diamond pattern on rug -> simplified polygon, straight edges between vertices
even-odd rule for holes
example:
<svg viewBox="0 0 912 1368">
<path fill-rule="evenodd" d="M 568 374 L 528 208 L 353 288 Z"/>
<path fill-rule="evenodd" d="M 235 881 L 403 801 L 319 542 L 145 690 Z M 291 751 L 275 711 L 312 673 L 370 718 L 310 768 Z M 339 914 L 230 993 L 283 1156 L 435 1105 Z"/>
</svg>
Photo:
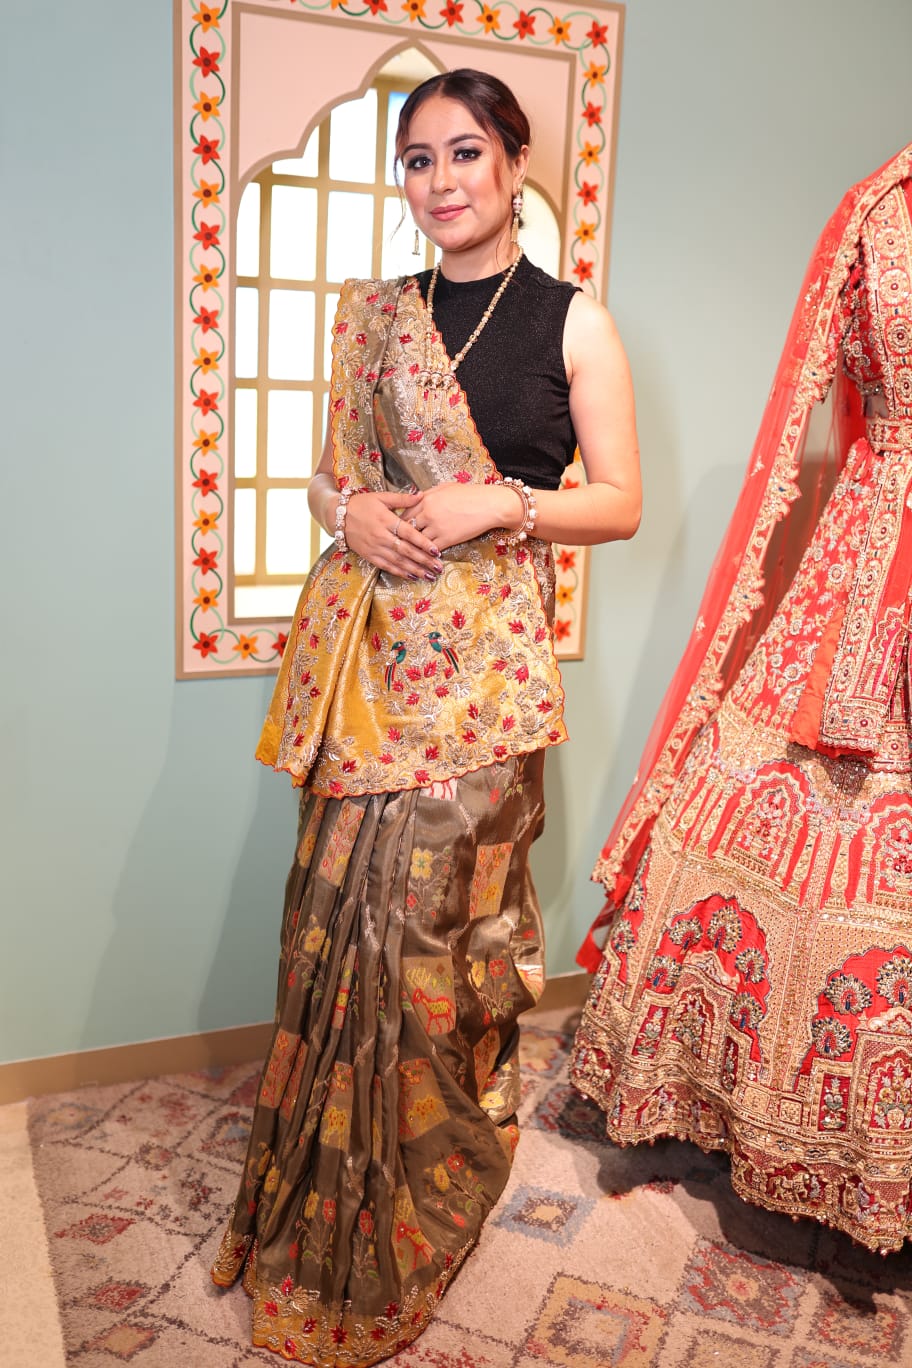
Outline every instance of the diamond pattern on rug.
<svg viewBox="0 0 912 1368">
<path fill-rule="evenodd" d="M 89 1241 L 97 1245 L 106 1244 L 121 1234 L 133 1224 L 132 1218 L 112 1217 L 103 1213 L 93 1213 L 68 1227 L 54 1232 L 56 1239 L 70 1238 Z"/>
<path fill-rule="evenodd" d="M 822 1344 L 851 1353 L 864 1353 L 876 1356 L 881 1363 L 904 1365 L 910 1360 L 901 1353 L 909 1323 L 909 1313 L 897 1304 L 886 1305 L 882 1297 L 867 1298 L 863 1294 L 855 1301 L 828 1289 L 822 1292 L 820 1309 L 812 1320 L 812 1334 Z"/>
<path fill-rule="evenodd" d="M 605 1139 L 602 1112 L 569 1088 L 566 1065 L 573 1022 L 558 1012 L 523 1028 L 521 1117 L 524 1131 L 510 1183 L 480 1242 L 422 1338 L 390 1362 L 391 1368 L 899 1368 L 912 1363 L 912 1246 L 885 1260 L 831 1231 L 746 1207 L 732 1196 L 726 1160 L 673 1141 L 620 1150 Z M 250 1303 L 240 1287 L 216 1295 L 207 1274 L 237 1182 L 260 1071 L 248 1064 L 149 1081 L 93 1088 L 28 1104 L 33 1169 L 44 1212 L 67 1352 L 76 1368 L 276 1368 L 276 1356 L 250 1346 Z"/>
<path fill-rule="evenodd" d="M 112 1328 L 83 1346 L 84 1351 L 100 1350 L 123 1362 L 128 1362 L 156 1341 L 156 1333 L 149 1328 L 125 1322 Z"/>
<path fill-rule="evenodd" d="M 714 1330 L 708 1330 L 701 1327 L 693 1336 L 683 1353 L 677 1360 L 682 1368 L 736 1368 L 772 1368 L 776 1362 L 777 1352 L 768 1347 L 734 1338 Z"/>
<path fill-rule="evenodd" d="M 534 1187 L 521 1186 L 516 1188 L 511 1199 L 492 1219 L 495 1225 L 563 1247 L 570 1244 L 596 1204 L 595 1199 L 572 1196 L 568 1194 Z"/>
<path fill-rule="evenodd" d="M 534 1078 L 554 1078 L 563 1066 L 572 1038 L 564 1032 L 547 1031 L 537 1027 L 527 1027 L 522 1031 L 520 1049 L 520 1061 L 522 1070 Z"/>
<path fill-rule="evenodd" d="M 682 1305 L 752 1330 L 787 1335 L 796 1318 L 800 1296 L 807 1282 L 806 1275 L 754 1255 L 700 1240 L 684 1273 Z"/>
<path fill-rule="evenodd" d="M 150 1291 L 150 1287 L 145 1283 L 109 1280 L 86 1293 L 81 1299 L 84 1306 L 121 1313 Z"/>
<path fill-rule="evenodd" d="M 530 1118 L 531 1125 L 557 1134 L 566 1139 L 571 1139 L 606 1143 L 604 1115 L 595 1103 L 583 1097 L 568 1083 L 560 1083 L 549 1091 Z"/>
<path fill-rule="evenodd" d="M 656 1304 L 600 1284 L 559 1273 L 555 1276 L 537 1320 L 524 1347 L 527 1356 L 574 1368 L 647 1368 L 657 1361 L 654 1356 L 665 1330 L 667 1311 Z"/>
</svg>

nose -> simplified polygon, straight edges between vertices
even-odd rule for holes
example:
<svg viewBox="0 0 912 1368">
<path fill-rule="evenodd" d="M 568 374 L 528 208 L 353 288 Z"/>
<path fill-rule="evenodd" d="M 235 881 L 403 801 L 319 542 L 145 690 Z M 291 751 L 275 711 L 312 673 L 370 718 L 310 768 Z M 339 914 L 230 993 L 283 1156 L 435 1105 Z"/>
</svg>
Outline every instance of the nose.
<svg viewBox="0 0 912 1368">
<path fill-rule="evenodd" d="M 453 178 L 451 170 L 445 160 L 441 159 L 435 164 L 431 184 L 432 191 L 437 194 L 444 194 L 453 187 Z"/>
</svg>

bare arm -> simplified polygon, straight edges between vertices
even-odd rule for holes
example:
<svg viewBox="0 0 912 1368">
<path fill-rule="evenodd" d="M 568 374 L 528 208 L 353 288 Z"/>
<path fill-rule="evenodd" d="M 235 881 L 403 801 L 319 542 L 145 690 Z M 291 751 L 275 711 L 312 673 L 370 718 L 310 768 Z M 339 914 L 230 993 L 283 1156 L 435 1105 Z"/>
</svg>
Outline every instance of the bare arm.
<svg viewBox="0 0 912 1368">
<path fill-rule="evenodd" d="M 601 305 L 579 293 L 571 303 L 564 330 L 564 353 L 570 389 L 570 409 L 588 482 L 585 487 L 558 491 L 536 491 L 537 515 L 534 535 L 565 544 L 590 544 L 632 537 L 640 523 L 641 487 L 632 383 L 626 355 L 611 316 Z M 509 487 L 444 484 L 425 492 L 409 516 L 417 516 L 423 529 L 440 550 L 497 528 L 517 529 L 523 512 L 516 494 Z"/>
</svg>

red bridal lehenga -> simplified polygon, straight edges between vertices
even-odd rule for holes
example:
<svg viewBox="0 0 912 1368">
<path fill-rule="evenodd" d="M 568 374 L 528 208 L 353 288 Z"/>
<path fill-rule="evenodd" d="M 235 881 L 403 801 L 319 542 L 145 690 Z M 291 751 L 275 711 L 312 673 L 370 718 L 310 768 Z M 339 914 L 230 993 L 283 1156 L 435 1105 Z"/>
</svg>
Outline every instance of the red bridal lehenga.
<svg viewBox="0 0 912 1368">
<path fill-rule="evenodd" d="M 912 1232 L 912 725 L 909 660 L 912 494 L 912 147 L 846 195 L 812 258 L 738 506 L 712 573 L 693 635 L 648 744 L 639 777 L 596 868 L 609 900 L 579 958 L 596 973 L 575 1044 L 573 1081 L 604 1109 L 610 1138 L 624 1144 L 672 1135 L 729 1152 L 736 1192 L 765 1207 L 830 1223 L 873 1249 L 896 1250 Z M 829 465 L 811 460 L 810 415 L 830 391 Z"/>
</svg>

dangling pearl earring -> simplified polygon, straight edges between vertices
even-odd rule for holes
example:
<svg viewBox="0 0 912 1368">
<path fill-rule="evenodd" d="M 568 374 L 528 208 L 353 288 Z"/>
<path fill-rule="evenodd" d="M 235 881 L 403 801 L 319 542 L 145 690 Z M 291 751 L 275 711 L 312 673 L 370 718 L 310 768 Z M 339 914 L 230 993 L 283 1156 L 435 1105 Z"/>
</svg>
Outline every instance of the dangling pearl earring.
<svg viewBox="0 0 912 1368">
<path fill-rule="evenodd" d="M 511 243 L 515 245 L 518 243 L 518 237 L 520 222 L 520 218 L 523 207 L 523 193 L 522 186 L 520 186 L 512 201 L 513 216 L 511 228 Z"/>
</svg>

